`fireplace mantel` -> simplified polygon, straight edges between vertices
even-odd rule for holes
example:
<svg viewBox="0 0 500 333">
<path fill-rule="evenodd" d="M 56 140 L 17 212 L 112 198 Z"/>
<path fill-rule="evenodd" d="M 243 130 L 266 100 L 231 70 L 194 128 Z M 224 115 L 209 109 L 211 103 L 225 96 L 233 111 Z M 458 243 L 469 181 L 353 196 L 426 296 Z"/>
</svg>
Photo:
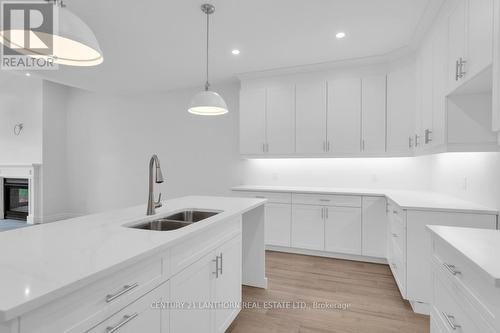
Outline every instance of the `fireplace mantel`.
<svg viewBox="0 0 500 333">
<path fill-rule="evenodd" d="M 27 223 L 31 224 L 40 223 L 42 222 L 41 209 L 41 183 L 40 179 L 41 171 L 41 164 L 0 164 L 0 183 L 3 184 L 3 178 L 17 178 L 28 179 L 29 203 L 29 213 L 27 219 Z M 0 205 L 0 219 L 3 219 L 4 214 L 3 205 Z M 0 186 L 0 202 L 3 202 L 3 186 Z"/>
</svg>

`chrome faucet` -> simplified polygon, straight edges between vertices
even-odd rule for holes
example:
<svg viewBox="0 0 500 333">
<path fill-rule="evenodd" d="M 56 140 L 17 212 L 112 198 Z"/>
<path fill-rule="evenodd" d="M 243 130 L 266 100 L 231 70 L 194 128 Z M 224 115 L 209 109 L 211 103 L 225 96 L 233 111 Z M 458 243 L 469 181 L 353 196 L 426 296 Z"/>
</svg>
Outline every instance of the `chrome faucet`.
<svg viewBox="0 0 500 333">
<path fill-rule="evenodd" d="M 162 174 L 159 159 L 155 153 L 151 158 L 149 164 L 149 193 L 147 207 L 147 215 L 155 215 L 155 209 L 162 206 L 161 201 L 161 192 L 159 195 L 158 201 L 154 201 L 154 195 L 153 172 L 153 166 L 155 166 L 155 183 L 163 183 L 164 179 Z"/>
</svg>

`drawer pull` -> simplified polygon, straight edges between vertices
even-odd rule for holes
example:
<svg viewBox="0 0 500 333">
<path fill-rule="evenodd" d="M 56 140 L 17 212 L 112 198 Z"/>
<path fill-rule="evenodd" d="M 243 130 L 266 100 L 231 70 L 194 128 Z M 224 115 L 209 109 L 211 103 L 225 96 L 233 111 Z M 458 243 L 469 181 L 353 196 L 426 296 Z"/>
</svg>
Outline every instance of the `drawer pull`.
<svg viewBox="0 0 500 333">
<path fill-rule="evenodd" d="M 112 333 L 116 332 L 122 327 L 134 319 L 138 316 L 138 313 L 135 313 L 131 315 L 126 315 L 124 316 L 122 321 L 115 326 L 113 327 L 107 327 L 106 330 L 107 333 Z"/>
<path fill-rule="evenodd" d="M 461 326 L 457 324 L 454 322 L 455 318 L 454 316 L 447 314 L 443 312 L 443 315 L 445 318 L 450 327 L 454 330 L 461 327 Z"/>
<path fill-rule="evenodd" d="M 397 234 L 393 233 L 392 232 L 392 236 L 395 238 L 399 237 L 398 236 Z"/>
<path fill-rule="evenodd" d="M 446 264 L 448 263 L 443 263 L 443 266 L 453 275 L 461 274 L 461 272 L 457 270 L 456 271 L 456 267 L 454 265 Z"/>
<path fill-rule="evenodd" d="M 319 199 L 319 201 L 324 202 L 329 202 L 332 200 L 328 199 Z"/>
<path fill-rule="evenodd" d="M 255 198 L 264 199 L 266 198 L 263 196 L 255 196 Z"/>
<path fill-rule="evenodd" d="M 106 296 L 106 301 L 107 303 L 111 302 L 128 292 L 138 287 L 138 283 L 135 283 L 131 285 L 125 285 L 122 290 L 118 292 L 115 294 L 111 294 Z"/>
<path fill-rule="evenodd" d="M 393 209 L 393 214 L 398 214 L 398 211 L 394 210 Z"/>
</svg>

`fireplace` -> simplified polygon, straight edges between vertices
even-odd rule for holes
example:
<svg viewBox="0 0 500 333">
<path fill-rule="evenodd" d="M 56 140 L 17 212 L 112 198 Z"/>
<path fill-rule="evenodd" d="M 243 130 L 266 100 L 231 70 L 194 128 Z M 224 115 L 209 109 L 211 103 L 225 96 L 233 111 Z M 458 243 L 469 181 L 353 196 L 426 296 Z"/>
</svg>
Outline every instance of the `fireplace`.
<svg viewBox="0 0 500 333">
<path fill-rule="evenodd" d="M 29 214 L 29 183 L 28 179 L 12 178 L 5 178 L 3 186 L 4 196 L 4 219 L 14 219 L 19 220 L 26 221 Z"/>
</svg>

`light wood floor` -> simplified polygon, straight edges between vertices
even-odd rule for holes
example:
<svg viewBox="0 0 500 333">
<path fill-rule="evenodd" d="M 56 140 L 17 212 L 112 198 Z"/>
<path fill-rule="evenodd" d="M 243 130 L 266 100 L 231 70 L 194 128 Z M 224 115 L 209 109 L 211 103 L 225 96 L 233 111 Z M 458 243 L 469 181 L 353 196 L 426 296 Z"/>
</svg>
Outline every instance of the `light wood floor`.
<svg viewBox="0 0 500 333">
<path fill-rule="evenodd" d="M 308 308 L 304 310 L 300 309 L 243 309 L 227 332 L 234 333 L 297 333 L 327 333 L 404 333 L 429 332 L 429 317 L 414 314 L 408 302 L 404 301 L 401 297 L 391 273 L 387 265 L 383 265 L 281 253 L 268 251 L 266 256 L 267 264 L 268 290 L 248 287 L 243 288 L 243 301 L 248 302 L 301 301 L 311 304 L 315 302 L 345 303 L 350 305 L 347 310 L 332 309 L 326 310 Z"/>
</svg>

